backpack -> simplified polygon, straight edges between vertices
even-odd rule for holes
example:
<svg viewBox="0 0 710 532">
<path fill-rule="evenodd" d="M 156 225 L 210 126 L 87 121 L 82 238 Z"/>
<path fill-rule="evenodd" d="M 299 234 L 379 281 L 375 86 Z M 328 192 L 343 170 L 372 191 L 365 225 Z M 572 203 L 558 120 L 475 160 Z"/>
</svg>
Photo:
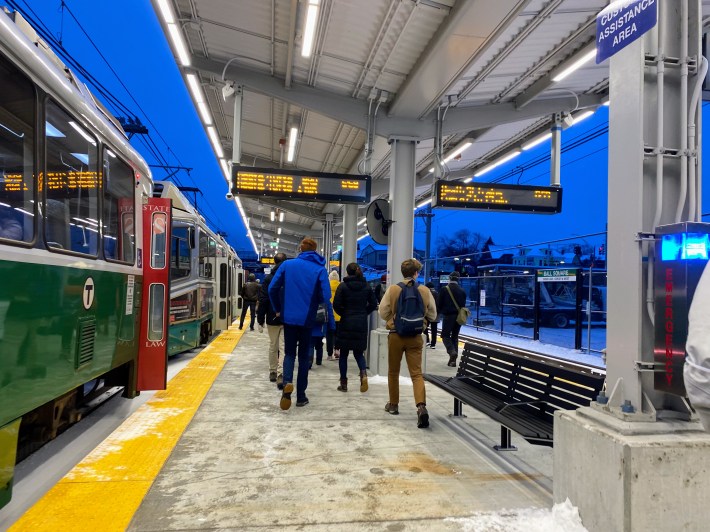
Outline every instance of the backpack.
<svg viewBox="0 0 710 532">
<path fill-rule="evenodd" d="M 394 320 L 394 324 L 396 333 L 404 337 L 410 337 L 422 334 L 424 329 L 424 304 L 416 282 L 411 285 L 407 285 L 401 282 L 397 285 L 402 289 L 398 299 L 397 310 Z"/>
</svg>

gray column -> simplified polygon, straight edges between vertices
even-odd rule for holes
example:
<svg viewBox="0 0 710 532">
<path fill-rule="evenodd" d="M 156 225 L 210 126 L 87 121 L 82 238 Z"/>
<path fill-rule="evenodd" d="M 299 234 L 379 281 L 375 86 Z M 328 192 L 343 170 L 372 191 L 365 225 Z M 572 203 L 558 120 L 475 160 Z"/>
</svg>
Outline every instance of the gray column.
<svg viewBox="0 0 710 532">
<path fill-rule="evenodd" d="M 343 273 L 346 265 L 352 262 L 356 262 L 357 252 L 357 224 L 358 206 L 353 204 L 344 204 L 343 227 L 343 239 L 341 265 Z"/>
<path fill-rule="evenodd" d="M 551 129 L 551 151 L 550 186 L 560 186 L 561 162 L 561 146 L 562 142 L 561 133 L 562 130 L 559 118 L 557 115 Z"/>
<path fill-rule="evenodd" d="M 413 218 L 415 179 L 415 141 L 394 138 L 390 140 L 392 148 L 390 171 L 390 217 L 393 222 L 390 226 L 388 242 L 388 284 L 396 283 L 402 280 L 400 266 L 403 261 L 413 256 Z"/>
<path fill-rule="evenodd" d="M 329 262 L 330 262 L 333 249 L 333 234 L 334 218 L 333 214 L 326 214 L 326 218 L 324 223 L 323 234 L 323 255 L 326 260 L 325 266 L 328 271 L 330 270 Z"/>
</svg>

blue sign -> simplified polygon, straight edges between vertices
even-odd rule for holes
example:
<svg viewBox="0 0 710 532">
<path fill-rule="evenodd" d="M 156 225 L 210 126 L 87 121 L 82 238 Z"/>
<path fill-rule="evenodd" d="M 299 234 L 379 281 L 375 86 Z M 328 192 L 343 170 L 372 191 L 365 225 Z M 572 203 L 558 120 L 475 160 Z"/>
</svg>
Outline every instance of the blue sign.
<svg viewBox="0 0 710 532">
<path fill-rule="evenodd" d="M 639 38 L 656 25 L 657 21 L 657 0 L 617 0 L 608 6 L 597 15 L 596 24 L 596 63 L 599 64 Z"/>
</svg>

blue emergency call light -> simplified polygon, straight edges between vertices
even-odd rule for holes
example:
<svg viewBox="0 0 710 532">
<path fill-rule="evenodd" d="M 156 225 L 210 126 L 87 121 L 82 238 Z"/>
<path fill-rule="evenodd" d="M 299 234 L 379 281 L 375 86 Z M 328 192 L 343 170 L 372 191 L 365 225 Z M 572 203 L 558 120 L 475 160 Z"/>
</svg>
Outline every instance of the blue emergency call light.
<svg viewBox="0 0 710 532">
<path fill-rule="evenodd" d="M 687 233 L 683 233 L 667 234 L 662 236 L 661 247 L 661 260 L 666 261 L 689 260 L 708 260 L 709 256 L 710 240 L 708 234 L 698 233 Z"/>
</svg>

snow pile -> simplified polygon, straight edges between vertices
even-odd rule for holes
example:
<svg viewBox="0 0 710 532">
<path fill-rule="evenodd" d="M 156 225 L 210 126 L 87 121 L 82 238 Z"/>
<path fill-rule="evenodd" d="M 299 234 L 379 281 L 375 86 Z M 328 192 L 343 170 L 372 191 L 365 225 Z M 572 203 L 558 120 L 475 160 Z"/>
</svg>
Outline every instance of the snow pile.
<svg viewBox="0 0 710 532">
<path fill-rule="evenodd" d="M 522 509 L 506 510 L 499 512 L 480 512 L 466 518 L 447 518 L 446 521 L 454 522 L 461 525 L 464 532 L 587 532 L 586 528 L 582 525 L 577 508 L 567 499 L 564 503 L 557 504 L 551 510 L 545 509 Z"/>
</svg>

